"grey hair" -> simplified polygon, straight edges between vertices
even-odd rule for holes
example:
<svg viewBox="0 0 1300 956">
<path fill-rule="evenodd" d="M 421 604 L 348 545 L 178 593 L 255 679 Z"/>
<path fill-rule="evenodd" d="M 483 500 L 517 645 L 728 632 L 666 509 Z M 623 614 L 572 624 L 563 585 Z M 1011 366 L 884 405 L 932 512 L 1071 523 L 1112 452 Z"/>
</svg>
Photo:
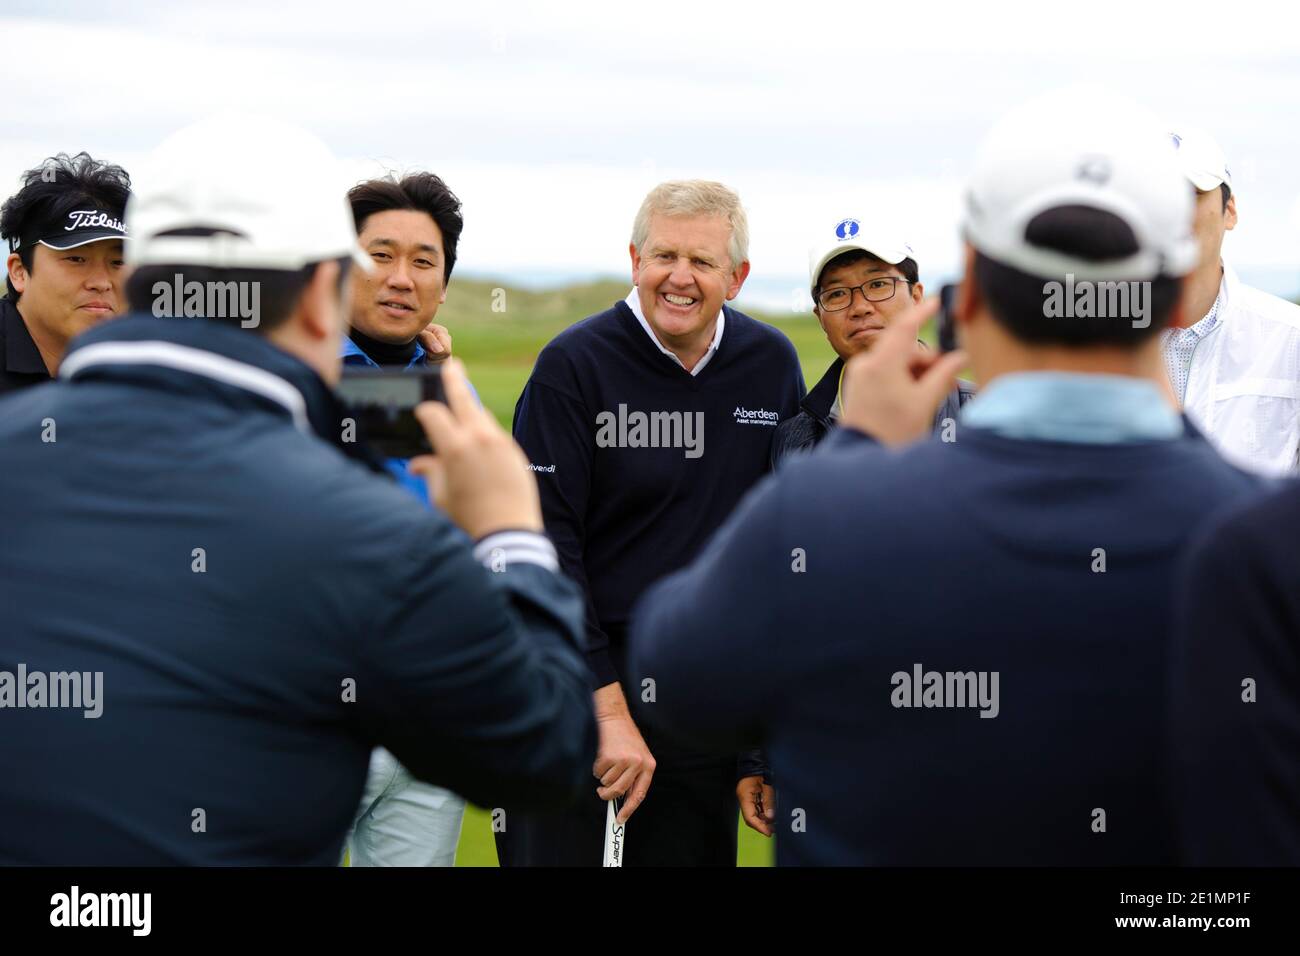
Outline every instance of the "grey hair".
<svg viewBox="0 0 1300 956">
<path fill-rule="evenodd" d="M 658 185 L 647 194 L 634 220 L 631 242 L 639 254 L 648 238 L 651 218 L 656 214 L 666 216 L 714 216 L 725 218 L 731 230 L 728 252 L 733 270 L 748 259 L 749 232 L 746 213 L 736 192 L 723 184 L 704 180 L 667 181 Z"/>
</svg>

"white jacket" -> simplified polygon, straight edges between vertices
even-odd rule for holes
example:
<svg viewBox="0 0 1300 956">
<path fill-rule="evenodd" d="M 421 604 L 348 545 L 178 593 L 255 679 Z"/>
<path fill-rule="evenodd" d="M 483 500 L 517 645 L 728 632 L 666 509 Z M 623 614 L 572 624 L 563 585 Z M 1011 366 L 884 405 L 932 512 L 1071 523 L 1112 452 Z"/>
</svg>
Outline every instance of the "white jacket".
<svg viewBox="0 0 1300 956">
<path fill-rule="evenodd" d="M 1241 284 L 1232 268 L 1224 263 L 1220 295 L 1220 322 L 1197 346 L 1193 354 L 1184 403 L 1185 411 L 1230 462 L 1262 474 L 1279 475 L 1300 471 L 1300 306 Z"/>
</svg>

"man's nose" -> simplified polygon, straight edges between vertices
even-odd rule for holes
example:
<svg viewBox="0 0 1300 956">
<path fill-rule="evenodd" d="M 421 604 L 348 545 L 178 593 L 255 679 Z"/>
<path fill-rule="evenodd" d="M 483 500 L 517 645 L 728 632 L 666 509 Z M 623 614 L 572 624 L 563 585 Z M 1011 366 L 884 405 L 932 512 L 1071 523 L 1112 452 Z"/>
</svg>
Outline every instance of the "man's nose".
<svg viewBox="0 0 1300 956">
<path fill-rule="evenodd" d="M 875 304 L 868 299 L 865 290 L 860 287 L 852 289 L 852 296 L 849 311 L 850 315 L 857 317 L 868 315 L 875 311 Z"/>
<path fill-rule="evenodd" d="M 85 285 L 88 290 L 99 292 L 107 292 L 113 288 L 113 278 L 107 265 L 103 263 L 97 263 L 86 278 Z"/>
<path fill-rule="evenodd" d="M 685 287 L 692 286 L 695 280 L 688 260 L 683 257 L 680 257 L 675 260 L 672 270 L 670 274 L 670 278 L 674 284 L 680 287 Z"/>
<path fill-rule="evenodd" d="M 415 286 L 410 274 L 409 268 L 406 263 L 399 261 L 394 264 L 387 277 L 387 283 L 392 287 L 403 290 L 410 290 Z"/>
</svg>

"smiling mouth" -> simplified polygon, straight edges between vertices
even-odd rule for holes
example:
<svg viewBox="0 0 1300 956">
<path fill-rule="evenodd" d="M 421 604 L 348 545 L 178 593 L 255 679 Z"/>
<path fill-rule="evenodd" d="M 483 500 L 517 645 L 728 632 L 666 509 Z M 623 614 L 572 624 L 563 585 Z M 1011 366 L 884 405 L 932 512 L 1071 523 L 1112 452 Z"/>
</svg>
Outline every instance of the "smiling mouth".
<svg viewBox="0 0 1300 956">
<path fill-rule="evenodd" d="M 402 302 L 390 301 L 383 301 L 378 304 L 383 308 L 396 314 L 403 315 L 410 314 L 415 312 L 415 307 Z"/>
<path fill-rule="evenodd" d="M 672 305 L 683 308 L 693 306 L 698 300 L 692 297 L 668 293 L 661 293 L 664 300 Z"/>
</svg>

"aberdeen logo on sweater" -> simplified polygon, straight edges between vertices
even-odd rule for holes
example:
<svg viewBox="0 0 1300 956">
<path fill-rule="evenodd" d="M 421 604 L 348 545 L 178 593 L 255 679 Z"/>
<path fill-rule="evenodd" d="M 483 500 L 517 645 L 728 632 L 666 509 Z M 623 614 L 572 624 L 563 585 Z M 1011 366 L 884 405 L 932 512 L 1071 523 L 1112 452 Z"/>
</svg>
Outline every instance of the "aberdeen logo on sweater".
<svg viewBox="0 0 1300 956">
<path fill-rule="evenodd" d="M 733 413 L 734 420 L 740 424 L 755 424 L 775 427 L 779 422 L 780 416 L 778 412 L 770 411 L 763 409 L 747 409 L 742 406 L 737 406 Z"/>
</svg>

